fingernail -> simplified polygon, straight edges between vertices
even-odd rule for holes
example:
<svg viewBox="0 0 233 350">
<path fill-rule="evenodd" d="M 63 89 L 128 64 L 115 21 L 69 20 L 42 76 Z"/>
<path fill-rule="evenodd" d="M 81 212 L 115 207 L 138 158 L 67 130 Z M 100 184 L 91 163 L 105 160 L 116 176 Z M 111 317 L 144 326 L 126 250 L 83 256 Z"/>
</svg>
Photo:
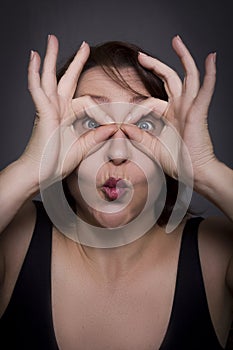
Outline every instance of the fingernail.
<svg viewBox="0 0 233 350">
<path fill-rule="evenodd" d="M 84 41 L 83 41 L 80 47 L 81 50 L 85 45 L 87 43 Z"/>
<path fill-rule="evenodd" d="M 216 59 L 217 53 L 215 51 L 212 56 L 213 58 L 213 62 L 216 63 Z"/>
<path fill-rule="evenodd" d="M 176 35 L 176 37 L 181 43 L 182 41 L 182 40 L 180 36 L 178 35 Z"/>
<path fill-rule="evenodd" d="M 30 56 L 30 60 L 32 60 L 34 58 L 35 52 L 32 50 L 31 49 Z"/>
<path fill-rule="evenodd" d="M 48 34 L 47 41 L 49 41 L 51 37 L 51 34 Z"/>
<path fill-rule="evenodd" d="M 146 57 L 147 55 L 145 53 L 138 51 L 140 52 L 138 52 L 140 56 L 142 56 Z"/>
<path fill-rule="evenodd" d="M 111 131 L 110 132 L 111 135 L 114 135 L 118 130 L 117 126 L 114 124 L 115 125 L 111 125 L 109 126 Z"/>
<path fill-rule="evenodd" d="M 126 124 L 122 124 L 120 129 L 123 131 L 126 136 L 128 136 L 128 133 L 126 129 Z"/>
</svg>

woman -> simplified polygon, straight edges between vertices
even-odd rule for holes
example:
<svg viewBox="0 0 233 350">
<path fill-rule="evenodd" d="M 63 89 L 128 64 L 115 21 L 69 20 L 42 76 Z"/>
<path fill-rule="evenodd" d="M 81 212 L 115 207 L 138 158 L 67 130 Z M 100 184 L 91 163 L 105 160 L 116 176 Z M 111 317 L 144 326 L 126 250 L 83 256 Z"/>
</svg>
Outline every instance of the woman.
<svg viewBox="0 0 233 350">
<path fill-rule="evenodd" d="M 56 78 L 56 63 L 59 43 L 54 35 L 48 37 L 47 50 L 40 78 L 40 58 L 37 52 L 31 52 L 28 77 L 29 87 L 36 109 L 36 121 L 30 142 L 20 159 L 7 167 L 1 174 L 1 260 L 0 264 L 1 288 L 0 308 L 1 312 L 0 331 L 4 348 L 47 349 L 223 349 L 226 344 L 232 319 L 233 267 L 233 246 L 232 225 L 233 213 L 232 170 L 218 160 L 214 154 L 207 126 L 207 114 L 215 83 L 215 54 L 209 54 L 206 60 L 206 72 L 201 88 L 198 72 L 192 57 L 179 36 L 173 39 L 173 47 L 184 67 L 185 78 L 183 83 L 172 69 L 156 59 L 139 52 L 137 46 L 121 43 L 107 43 L 91 50 L 85 41 L 78 51 Z M 177 205 L 176 196 L 180 196 L 180 183 L 184 183 L 207 198 L 222 210 L 227 218 L 191 218 L 182 211 L 186 206 Z M 60 202 L 65 201 L 60 192 L 62 179 L 67 199 L 77 220 L 70 232 L 65 209 L 61 211 Z M 52 223 L 40 202 L 31 202 L 40 189 L 44 205 L 53 218 Z"/>
</svg>

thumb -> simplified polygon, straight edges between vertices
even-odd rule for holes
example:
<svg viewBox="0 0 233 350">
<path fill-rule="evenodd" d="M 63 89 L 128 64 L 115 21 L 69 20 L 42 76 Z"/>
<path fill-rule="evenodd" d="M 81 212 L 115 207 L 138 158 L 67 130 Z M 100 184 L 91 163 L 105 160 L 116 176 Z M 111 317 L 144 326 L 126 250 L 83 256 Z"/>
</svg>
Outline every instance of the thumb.
<svg viewBox="0 0 233 350">
<path fill-rule="evenodd" d="M 79 163 L 88 155 L 89 155 L 95 152 L 102 146 L 103 142 L 108 140 L 108 139 L 118 131 L 119 127 L 115 124 L 107 124 L 109 125 L 104 125 L 92 130 L 87 132 L 79 137 L 79 138 L 76 143 L 76 147 L 78 151 L 79 157 Z"/>
<path fill-rule="evenodd" d="M 130 124 L 121 124 L 121 129 L 130 140 L 136 148 L 137 148 L 148 156 L 153 160 L 155 161 L 155 151 L 158 141 L 157 137 L 154 136 L 150 134 L 150 133 L 138 128 L 136 125 Z"/>
</svg>

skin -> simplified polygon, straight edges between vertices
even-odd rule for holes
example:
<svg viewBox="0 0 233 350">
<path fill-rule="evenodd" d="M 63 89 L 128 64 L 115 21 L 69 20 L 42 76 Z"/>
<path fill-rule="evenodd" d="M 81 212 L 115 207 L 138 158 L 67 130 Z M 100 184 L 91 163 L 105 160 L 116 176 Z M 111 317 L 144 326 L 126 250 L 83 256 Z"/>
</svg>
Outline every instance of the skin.
<svg viewBox="0 0 233 350">
<path fill-rule="evenodd" d="M 49 39 L 41 78 L 39 74 L 40 59 L 38 53 L 33 53 L 29 66 L 29 88 L 37 110 L 36 124 L 29 144 L 21 158 L 4 170 L 0 177 L 1 201 L 2 233 L 0 237 L 0 313 L 3 313 L 9 301 L 21 266 L 30 242 L 35 221 L 35 209 L 30 199 L 39 191 L 38 173 L 43 147 L 56 128 L 63 123 L 64 131 L 55 142 L 55 147 L 41 180 L 54 179 L 61 172 L 63 177 L 69 176 L 69 184 L 77 199 L 77 207 L 81 207 L 83 216 L 89 221 L 105 226 L 114 222 L 117 226 L 120 220 L 130 221 L 137 214 L 144 202 L 145 193 L 137 195 L 145 180 L 144 174 L 127 159 L 127 152 L 134 150 L 143 157 L 150 156 L 146 170 L 153 175 L 156 170 L 150 161 L 152 157 L 162 164 L 163 170 L 172 176 L 177 177 L 177 169 L 159 138 L 138 128 L 135 124 L 138 120 L 138 106 L 124 117 L 123 124 L 99 106 L 100 100 L 89 97 L 98 89 L 98 95 L 107 98 L 112 102 L 131 102 L 135 97 L 131 92 L 121 89 L 97 68 L 83 74 L 77 86 L 78 78 L 90 51 L 87 43 L 80 49 L 71 65 L 57 86 L 54 71 L 58 49 L 57 38 L 52 35 Z M 169 235 L 165 234 L 165 229 L 156 225 L 139 239 L 130 244 L 112 249 L 98 249 L 80 245 L 68 239 L 54 228 L 53 233 L 52 264 L 52 302 L 53 322 L 57 341 L 61 349 L 75 349 L 79 343 L 81 348 L 110 349 L 146 349 L 159 348 L 166 332 L 172 307 L 179 250 L 184 221 Z M 173 41 L 173 46 L 184 67 L 186 77 L 183 84 L 175 72 L 155 58 L 139 55 L 139 62 L 163 78 L 169 97 L 168 104 L 149 96 L 131 70 L 124 72 L 130 81 L 146 98 L 135 102 L 163 117 L 176 128 L 187 146 L 193 164 L 194 189 L 216 204 L 227 218 L 207 218 L 201 223 L 199 231 L 199 248 L 204 280 L 210 313 L 217 336 L 221 344 L 225 344 L 232 319 L 233 272 L 232 195 L 229 190 L 232 186 L 232 170 L 215 158 L 207 126 L 207 114 L 215 83 L 215 54 L 210 54 L 206 60 L 206 73 L 203 84 L 200 88 L 197 69 L 189 51 L 177 36 Z M 97 177 L 100 181 L 117 170 L 126 177 L 130 175 L 135 184 L 135 192 L 138 202 L 133 201 L 128 209 L 117 214 L 115 218 L 94 212 L 79 199 L 77 187 L 73 183 L 77 169 L 87 159 L 90 150 L 97 148 L 99 164 L 109 150 L 98 150 L 99 143 L 108 141 L 112 142 L 112 160 L 101 167 Z M 98 109 L 98 122 L 105 125 L 89 131 L 76 140 L 70 127 L 75 120 L 75 115 L 92 106 Z M 62 169 L 57 167 L 67 136 L 74 141 Z M 184 178 L 189 180 L 190 174 L 186 161 L 185 151 L 181 149 Z M 121 157 L 114 155 L 119 145 L 120 138 Z M 136 151 L 125 139 L 136 142 Z M 101 337 L 95 331 L 101 327 Z M 177 141 L 172 138 L 170 147 Z M 25 177 L 25 172 L 31 176 Z"/>
<path fill-rule="evenodd" d="M 68 178 L 67 182 L 71 192 L 77 203 L 77 212 L 82 215 L 83 219 L 98 226 L 111 227 L 116 227 L 126 224 L 140 214 L 146 202 L 148 188 L 147 181 L 151 182 L 150 189 L 153 193 L 154 202 L 153 207 L 159 194 L 163 181 L 161 176 L 159 167 L 146 154 L 142 152 L 129 141 L 126 136 L 119 127 L 111 139 L 94 152 L 84 159 L 80 165 Z M 108 78 L 101 68 L 97 67 L 89 70 L 80 79 L 76 93 L 77 97 L 89 95 L 112 117 L 112 122 L 121 125 L 130 110 L 134 106 L 133 102 L 140 101 L 144 99 L 141 95 L 148 95 L 147 91 L 132 68 L 127 68 L 122 71 L 128 83 L 132 85 L 140 95 L 130 93 Z M 106 198 L 101 189 L 103 185 L 110 177 L 120 178 L 129 181 L 134 191 L 132 199 L 130 200 L 131 190 L 123 197 L 118 206 L 117 212 L 107 213 L 110 203 L 106 202 Z M 78 175 L 86 198 L 91 197 L 95 209 L 88 205 L 81 195 L 78 185 Z M 95 196 L 94 187 L 97 182 L 97 191 Z M 102 119 L 101 124 L 106 124 L 106 121 Z M 117 203 L 111 203 L 114 211 L 114 207 Z M 89 187 L 92 182 L 94 184 L 93 188 Z M 159 124 L 155 119 L 154 124 Z M 99 196 L 103 201 L 98 201 Z M 154 210 L 151 205 L 149 210 Z M 125 209 L 125 203 L 129 204 Z M 95 95 L 98 90 L 99 96 Z M 143 165 L 143 170 L 139 167 Z M 98 172 L 95 168 L 99 168 Z"/>
</svg>

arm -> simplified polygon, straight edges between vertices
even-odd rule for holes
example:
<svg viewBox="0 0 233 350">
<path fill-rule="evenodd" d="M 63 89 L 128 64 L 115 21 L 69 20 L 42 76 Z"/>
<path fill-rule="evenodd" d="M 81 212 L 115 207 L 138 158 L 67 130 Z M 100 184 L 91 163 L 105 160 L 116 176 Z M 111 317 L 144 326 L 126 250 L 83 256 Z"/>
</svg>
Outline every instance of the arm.
<svg viewBox="0 0 233 350">
<path fill-rule="evenodd" d="M 31 200 L 39 191 L 41 184 L 54 182 L 58 178 L 63 178 L 67 176 L 75 169 L 86 154 L 99 143 L 107 139 L 117 130 L 115 125 L 102 126 L 85 134 L 80 137 L 76 136 L 72 129 L 72 125 L 86 108 L 96 106 L 93 100 L 88 97 L 73 98 L 79 77 L 85 63 L 89 55 L 89 46 L 85 43 L 79 50 L 65 73 L 57 85 L 56 75 L 56 64 L 58 52 L 58 41 L 56 37 L 52 35 L 48 38 L 47 48 L 41 76 L 40 73 L 40 55 L 36 52 L 32 52 L 28 70 L 28 87 L 32 97 L 37 112 L 33 131 L 29 142 L 24 152 L 20 158 L 1 172 L 0 177 L 0 232 L 3 232 L 19 211 L 26 202 Z M 102 118 L 105 113 L 99 109 L 99 117 Z M 45 145 L 47 146 L 45 154 Z"/>
<path fill-rule="evenodd" d="M 162 166 L 164 172 L 176 179 L 178 178 L 177 167 L 181 164 L 185 179 L 191 179 L 193 189 L 215 204 L 228 218 L 205 219 L 203 223 L 205 227 L 205 236 L 209 237 L 208 251 L 212 251 L 213 246 L 217 247 L 211 257 L 217 256 L 223 267 L 222 272 L 222 279 L 233 296 L 233 177 L 233 170 L 218 160 L 214 153 L 212 143 L 208 129 L 208 111 L 214 90 L 216 75 L 215 54 L 211 53 L 207 56 L 205 64 L 205 75 L 201 86 L 198 71 L 193 59 L 188 50 L 178 36 L 173 41 L 173 46 L 182 63 L 185 73 L 185 78 L 182 83 L 175 71 L 157 59 L 144 55 L 139 54 L 139 62 L 146 68 L 152 71 L 163 79 L 168 96 L 168 102 L 165 109 L 163 100 L 153 99 L 144 103 L 149 110 L 164 118 L 166 125 L 165 133 L 155 137 L 131 124 L 124 124 L 122 129 L 135 144 L 141 149 L 157 159 Z M 134 111 L 126 122 L 137 121 L 138 113 Z M 188 153 L 190 161 L 186 163 L 184 148 Z M 177 150 L 177 158 L 173 150 Z M 182 142 L 186 146 L 182 149 Z M 180 139 L 175 136 L 179 133 Z M 221 254 L 218 253 L 222 247 Z"/>
<path fill-rule="evenodd" d="M 196 191 L 205 197 L 215 205 L 233 222 L 233 170 L 228 167 L 223 163 L 217 160 L 216 160 L 207 167 L 201 177 L 201 181 L 199 180 L 196 181 L 195 186 Z"/>
<path fill-rule="evenodd" d="M 129 124 L 123 125 L 123 130 L 127 133 L 128 137 L 137 143 L 138 147 L 148 151 L 148 153 L 158 159 L 165 173 L 176 179 L 180 180 L 191 186 L 197 192 L 205 197 L 222 210 L 223 213 L 231 220 L 233 220 L 233 171 L 218 160 L 214 153 L 212 141 L 208 129 L 208 110 L 210 105 L 214 90 L 216 78 L 216 57 L 215 53 L 211 53 L 207 56 L 205 64 L 205 73 L 202 85 L 200 83 L 199 73 L 195 63 L 190 53 L 179 37 L 173 38 L 173 47 L 181 61 L 185 72 L 185 77 L 183 83 L 175 71 L 165 64 L 155 58 L 143 54 L 139 54 L 138 60 L 145 68 L 149 69 L 162 78 L 168 95 L 168 101 L 165 108 L 164 101 L 151 98 L 147 101 L 143 103 L 146 108 L 155 112 L 158 116 L 164 120 L 166 128 L 156 137 Z M 137 109 L 130 115 L 130 122 L 137 120 L 138 116 Z"/>
<path fill-rule="evenodd" d="M 27 166 L 21 160 L 17 160 L 6 168 L 0 173 L 0 215 L 1 219 L 0 224 L 0 232 L 2 232 L 8 225 L 19 211 L 25 202 L 32 199 L 39 191 L 39 185 L 38 181 L 31 179 L 29 175 L 25 176 L 25 174 L 31 174 Z"/>
</svg>

